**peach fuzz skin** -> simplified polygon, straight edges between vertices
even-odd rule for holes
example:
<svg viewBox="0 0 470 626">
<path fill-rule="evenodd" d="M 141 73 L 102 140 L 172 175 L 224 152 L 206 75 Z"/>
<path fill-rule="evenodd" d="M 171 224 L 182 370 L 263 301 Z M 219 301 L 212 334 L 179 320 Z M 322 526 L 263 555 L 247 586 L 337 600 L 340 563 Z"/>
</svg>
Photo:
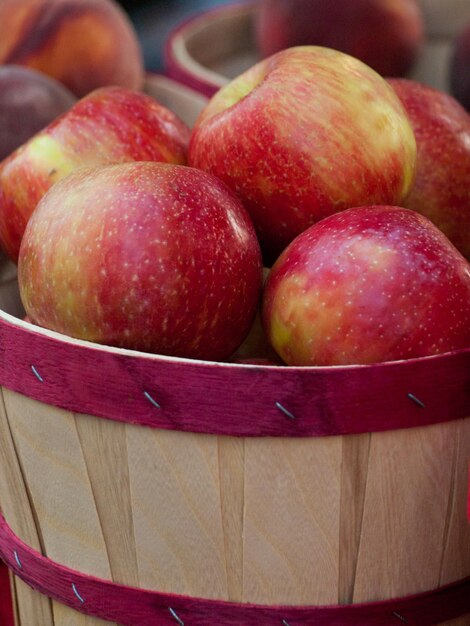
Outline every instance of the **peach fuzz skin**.
<svg viewBox="0 0 470 626">
<path fill-rule="evenodd" d="M 305 46 L 285 50 L 257 64 L 216 93 L 196 121 L 189 147 L 189 164 L 214 174 L 223 180 L 242 200 L 253 218 L 267 261 L 272 261 L 293 238 L 312 224 L 332 213 L 354 206 L 369 204 L 399 204 L 407 194 L 413 181 L 416 155 L 416 144 L 412 130 L 400 101 L 386 81 L 363 63 L 343 53 L 323 48 Z"/>
<path fill-rule="evenodd" d="M 139 89 L 143 86 L 144 70 L 142 53 L 136 33 L 130 20 L 122 8 L 113 0 L 3 0 L 0 4 L 0 63 L 25 65 L 49 75 L 67 86 L 76 96 L 81 97 L 101 86 L 115 85 L 131 89 Z"/>
</svg>

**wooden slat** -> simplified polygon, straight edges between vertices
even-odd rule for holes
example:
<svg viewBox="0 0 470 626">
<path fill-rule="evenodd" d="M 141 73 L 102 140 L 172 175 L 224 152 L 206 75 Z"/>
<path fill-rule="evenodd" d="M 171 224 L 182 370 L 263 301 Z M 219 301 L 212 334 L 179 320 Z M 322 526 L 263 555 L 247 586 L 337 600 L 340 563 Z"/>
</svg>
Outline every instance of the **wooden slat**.
<svg viewBox="0 0 470 626">
<path fill-rule="evenodd" d="M 455 436 L 453 472 L 451 486 L 449 494 L 447 520 L 444 538 L 442 544 L 442 561 L 439 584 L 443 585 L 468 576 L 470 572 L 470 525 L 467 518 L 468 479 L 468 471 L 470 459 L 470 418 L 455 424 L 453 431 Z M 467 622 L 470 623 L 470 614 Z"/>
<path fill-rule="evenodd" d="M 23 470 L 20 463 L 11 433 L 3 397 L 3 388 L 0 399 L 0 457 L 2 461 L 2 467 L 0 473 L 0 501 L 3 514 L 16 534 L 28 545 L 41 553 L 41 539 L 35 519 L 37 514 L 33 509 L 33 504 L 29 498 L 23 475 Z M 32 592 L 29 587 L 17 578 L 14 585 L 15 593 L 15 602 L 18 607 L 18 614 L 17 618 L 21 626 L 31 626 L 37 619 L 40 626 L 53 626 L 53 620 L 51 607 L 49 599 Z"/>
<path fill-rule="evenodd" d="M 454 452 L 453 440 L 458 423 L 453 422 L 425 428 L 377 434 L 372 434 L 363 520 L 354 591 L 354 602 L 369 601 L 402 596 L 435 588 L 439 585 L 439 574 L 448 502 L 448 496 L 451 483 Z"/>
<path fill-rule="evenodd" d="M 58 562 L 87 573 L 105 578 L 110 578 L 109 563 L 87 471 L 73 414 L 26 398 L 14 392 L 4 390 L 5 403 L 16 446 L 41 528 L 44 545 L 47 555 Z"/>
<path fill-rule="evenodd" d="M 336 437 L 321 439 L 250 439 L 245 441 L 245 509 L 244 532 L 244 601 L 274 604 L 336 604 L 338 596 L 338 574 L 339 520 L 341 469 L 341 439 Z"/>
<path fill-rule="evenodd" d="M 76 425 L 91 485 L 109 560 L 112 581 L 132 586 L 138 586 L 138 575 L 133 526 L 127 450 L 126 424 L 114 423 L 91 416 L 76 416 Z"/>
<path fill-rule="evenodd" d="M 112 622 L 110 622 L 101 620 L 95 617 L 91 617 L 70 608 L 64 605 L 55 602 L 53 603 L 54 615 L 54 626 L 120 626 Z M 43 626 L 38 624 L 37 624 L 37 626 Z"/>
<path fill-rule="evenodd" d="M 219 450 L 219 467 L 220 495 L 223 535 L 224 539 L 226 571 L 228 595 L 227 599 L 237 602 L 241 602 L 243 598 L 243 530 L 244 498 L 244 448 L 245 444 L 243 438 L 220 437 L 218 442 Z"/>
<path fill-rule="evenodd" d="M 129 469 L 140 585 L 147 588 L 189 595 L 226 599 L 228 595 L 225 567 L 224 542 L 221 519 L 220 489 L 218 463 L 218 438 L 213 436 L 196 436 L 185 433 L 152 430 L 144 427 L 128 426 Z"/>
<path fill-rule="evenodd" d="M 111 575 L 106 548 L 73 414 L 29 399 L 8 390 L 4 390 L 5 405 L 15 443 L 29 491 L 40 525 L 44 553 L 57 562 L 82 572 L 109 579 Z M 84 616 L 77 617 L 76 612 L 61 604 L 52 601 L 54 626 L 89 626 L 91 619 Z M 73 589 L 70 593 L 73 599 Z"/>
<path fill-rule="evenodd" d="M 342 438 L 341 496 L 339 554 L 339 592 L 338 603 L 343 604 L 350 604 L 353 600 L 356 570 L 362 525 L 370 447 L 370 434 L 347 436 Z"/>
</svg>

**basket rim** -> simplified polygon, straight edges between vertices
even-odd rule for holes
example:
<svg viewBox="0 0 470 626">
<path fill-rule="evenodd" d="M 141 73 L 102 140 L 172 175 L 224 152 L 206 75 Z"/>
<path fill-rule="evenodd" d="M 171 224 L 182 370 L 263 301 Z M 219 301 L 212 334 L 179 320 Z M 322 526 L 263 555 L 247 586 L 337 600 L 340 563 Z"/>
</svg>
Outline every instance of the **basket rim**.
<svg viewBox="0 0 470 626">
<path fill-rule="evenodd" d="M 212 21 L 232 15 L 243 14 L 252 15 L 256 4 L 254 0 L 235 0 L 224 5 L 213 7 L 191 15 L 178 24 L 171 30 L 166 38 L 163 48 L 164 65 L 165 71 L 169 77 L 184 84 L 209 97 L 229 81 L 224 77 L 201 64 L 189 54 L 186 48 L 186 41 L 189 34 L 194 32 L 202 26 Z"/>
<path fill-rule="evenodd" d="M 75 339 L 41 328 L 0 310 L 0 384 L 31 399 L 69 411 L 152 428 L 237 437 L 318 437 L 376 432 L 428 426 L 470 417 L 470 348 L 428 357 L 368 365 L 297 367 L 203 361 L 143 353 Z"/>
<path fill-rule="evenodd" d="M 445 352 L 407 359 L 399 359 L 367 364 L 356 364 L 323 366 L 319 365 L 313 366 L 299 366 L 280 364 L 246 363 L 226 361 L 216 361 L 159 354 L 112 346 L 72 337 L 59 332 L 42 327 L 17 317 L 0 308 L 0 324 L 5 323 L 17 326 L 26 332 L 40 334 L 53 340 L 80 347 L 138 358 L 148 359 L 153 361 L 173 363 L 182 365 L 189 364 L 203 368 L 217 367 L 230 369 L 235 368 L 254 369 L 268 372 L 273 370 L 282 371 L 312 372 L 323 373 L 333 370 L 337 371 L 368 370 L 381 369 L 401 364 L 420 363 L 440 360 L 459 354 L 470 354 L 470 347 Z"/>
</svg>

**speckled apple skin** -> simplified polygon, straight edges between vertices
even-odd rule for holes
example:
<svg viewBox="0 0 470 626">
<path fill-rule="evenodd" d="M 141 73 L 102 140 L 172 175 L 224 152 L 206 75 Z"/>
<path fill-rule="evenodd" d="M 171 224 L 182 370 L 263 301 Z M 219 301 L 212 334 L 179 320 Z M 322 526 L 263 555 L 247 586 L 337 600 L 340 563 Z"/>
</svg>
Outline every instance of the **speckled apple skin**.
<svg viewBox="0 0 470 626">
<path fill-rule="evenodd" d="M 0 164 L 0 244 L 5 252 L 16 262 L 19 248 L 26 224 L 40 199 L 53 184 L 79 167 L 89 167 L 98 165 L 134 161 L 159 161 L 185 165 L 190 134 L 189 128 L 172 112 L 147 95 L 118 87 L 105 87 L 95 91 L 75 104 L 71 109 L 33 137 Z"/>
<path fill-rule="evenodd" d="M 143 55 L 136 32 L 129 17 L 119 4 L 113 0 L 0 0 L 0 63 L 28 66 L 52 77 L 68 87 L 76 96 L 81 97 L 100 87 L 111 85 L 132 89 L 141 89 L 144 79 Z"/>
<path fill-rule="evenodd" d="M 398 204 L 409 191 L 414 175 L 416 148 L 414 135 L 400 101 L 386 81 L 363 63 L 341 52 L 310 46 L 285 50 L 257 64 L 223 88 L 211 99 L 194 126 L 189 147 L 189 163 L 216 175 L 238 194 L 252 216 L 268 261 L 276 257 L 291 240 L 309 226 L 326 216 L 353 206 L 368 204 Z"/>
<path fill-rule="evenodd" d="M 281 255 L 269 273 L 263 296 L 263 321 L 267 335 L 278 354 L 288 365 L 340 365 L 376 363 L 432 355 L 470 346 L 470 265 L 440 231 L 425 217 L 413 211 L 399 207 L 373 206 L 353 208 L 325 219 L 300 235 Z"/>
<path fill-rule="evenodd" d="M 423 39 L 423 21 L 420 8 L 415 0 L 260 0 L 255 23 L 256 42 L 262 56 L 269 56 L 284 48 L 307 44 L 318 45 L 340 50 L 358 58 L 384 76 L 405 76 L 411 69 L 418 55 Z"/>
<path fill-rule="evenodd" d="M 27 314 L 33 323 L 75 337 L 109 345 L 169 355 L 216 360 L 228 358 L 242 341 L 250 329 L 259 301 L 262 278 L 261 253 L 252 222 L 238 199 L 219 181 L 210 175 L 188 167 L 157 163 L 131 163 L 77 171 L 53 187 L 39 204 L 27 227 L 20 253 L 18 275 L 21 297 Z"/>
<path fill-rule="evenodd" d="M 406 110 L 414 130 L 418 148 L 416 177 L 410 193 L 402 204 L 406 207 L 420 212 L 436 224 L 468 260 L 470 260 L 470 115 L 453 97 L 430 87 L 411 80 L 399 79 L 390 79 L 390 83 L 399 97 Z"/>
</svg>

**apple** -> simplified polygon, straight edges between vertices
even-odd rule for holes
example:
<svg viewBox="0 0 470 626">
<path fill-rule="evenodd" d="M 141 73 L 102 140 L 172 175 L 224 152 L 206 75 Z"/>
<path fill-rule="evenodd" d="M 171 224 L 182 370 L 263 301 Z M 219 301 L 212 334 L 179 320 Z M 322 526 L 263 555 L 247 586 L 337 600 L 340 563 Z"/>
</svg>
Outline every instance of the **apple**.
<svg viewBox="0 0 470 626">
<path fill-rule="evenodd" d="M 217 178 L 196 169 L 178 165 L 153 162 L 136 162 L 78 170 L 59 182 L 43 197 L 27 226 L 20 251 L 18 277 L 21 297 L 26 313 L 33 323 L 78 338 L 119 347 L 182 357 L 219 360 L 228 358 L 248 333 L 259 302 L 262 277 L 261 253 L 252 222 L 239 200 Z"/>
<path fill-rule="evenodd" d="M 0 244 L 9 257 L 17 261 L 19 248 L 26 224 L 40 199 L 53 184 L 79 167 L 133 161 L 160 161 L 178 164 L 185 164 L 190 133 L 189 129 L 175 114 L 148 95 L 116 87 L 104 87 L 93 92 L 79 101 L 67 112 L 33 137 L 0 164 Z"/>
<path fill-rule="evenodd" d="M 255 38 L 259 51 L 263 57 L 269 56 L 283 49 L 299 45 L 316 45 L 337 49 L 358 58 L 384 76 L 404 76 L 411 70 L 419 52 L 423 39 L 423 20 L 420 8 L 415 0 L 321 0 L 261 0 L 255 15 Z"/>
<path fill-rule="evenodd" d="M 263 322 L 268 337 L 277 353 L 289 365 L 316 365 L 325 366 L 375 363 L 426 356 L 470 347 L 470 265 L 438 228 L 424 216 L 408 209 L 380 205 L 354 208 L 326 218 L 297 237 L 277 260 L 268 277 L 263 295 Z"/>
<path fill-rule="evenodd" d="M 409 191 L 414 175 L 416 147 L 413 131 L 400 101 L 387 81 L 359 60 L 340 52 L 320 47 L 306 46 L 287 49 L 259 62 L 217 92 L 202 111 L 192 130 L 188 156 L 188 164 L 215 174 L 237 193 L 253 218 L 262 246 L 267 266 L 303 230 L 326 216 L 350 207 L 366 204 L 399 204 Z"/>
<path fill-rule="evenodd" d="M 57 81 L 38 71 L 24 67 L 12 65 L 2 65 L 0 69 L 0 161 L 6 157 L 18 147 L 68 109 L 78 100 L 67 88 Z"/>
<path fill-rule="evenodd" d="M 470 21 L 459 34 L 456 38 L 454 44 L 454 49 L 450 61 L 450 91 L 453 96 L 470 112 Z"/>
<path fill-rule="evenodd" d="M 45 73 L 68 87 L 76 96 L 81 97 L 100 87 L 109 85 L 138 90 L 142 88 L 144 77 L 144 69 L 142 51 L 134 26 L 125 11 L 113 0 L 0 0 L 0 64 L 15 64 L 27 66 Z"/>
<path fill-rule="evenodd" d="M 417 163 L 416 178 L 409 194 L 402 204 L 406 207 L 422 213 L 437 225 L 466 258 L 470 261 L 470 115 L 453 97 L 440 91 L 412 80 L 400 79 L 390 79 L 389 81 L 403 104 L 413 127 L 417 144 Z"/>
</svg>

